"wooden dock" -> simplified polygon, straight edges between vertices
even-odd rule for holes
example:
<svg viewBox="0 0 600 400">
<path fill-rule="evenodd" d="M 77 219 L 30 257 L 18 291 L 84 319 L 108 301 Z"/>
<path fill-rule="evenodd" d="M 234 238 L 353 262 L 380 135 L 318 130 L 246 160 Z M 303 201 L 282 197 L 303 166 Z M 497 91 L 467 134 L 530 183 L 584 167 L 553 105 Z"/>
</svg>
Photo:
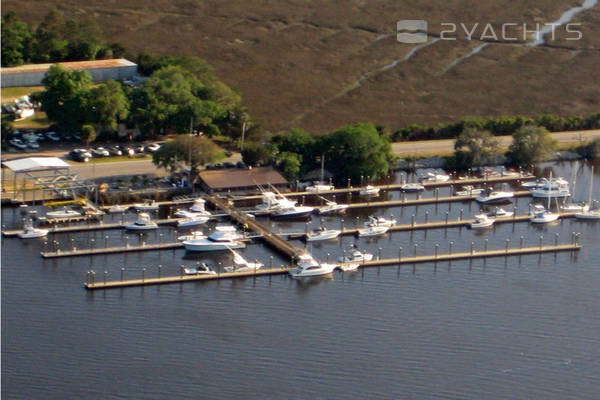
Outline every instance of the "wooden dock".
<svg viewBox="0 0 600 400">
<path fill-rule="evenodd" d="M 422 230 L 452 228 L 463 227 L 467 227 L 476 220 L 472 219 L 458 220 L 436 221 L 410 224 L 394 225 L 389 228 L 388 232 Z M 526 222 L 530 221 L 531 215 L 525 213 L 525 215 L 506 217 L 499 217 L 495 218 L 495 224 L 509 223 Z M 306 232 L 301 233 L 297 232 L 292 233 L 281 233 L 278 235 L 292 239 L 304 238 L 306 236 Z M 357 235 L 362 228 L 351 228 L 349 229 L 341 229 L 341 235 Z M 577 212 L 564 212 L 559 214 L 559 219 L 569 218 L 573 218 Z"/>
<path fill-rule="evenodd" d="M 516 183 L 529 181 L 537 179 L 532 175 L 524 175 L 522 176 L 503 176 L 483 178 L 477 178 L 450 180 L 445 182 L 423 182 L 422 185 L 427 189 L 432 188 L 453 186 L 458 187 L 469 185 L 491 185 L 499 183 Z M 363 187 L 348 187 L 325 191 L 313 192 L 294 192 L 282 193 L 283 196 L 288 197 L 313 196 L 318 196 L 350 193 L 359 192 Z M 388 191 L 396 191 L 401 190 L 403 184 L 389 184 L 387 185 L 373 185 L 381 190 Z M 255 194 L 257 195 L 239 196 L 233 198 L 234 201 L 257 200 L 262 198 L 262 194 Z"/>
<path fill-rule="evenodd" d="M 411 264 L 425 263 L 497 257 L 505 257 L 558 252 L 577 251 L 581 249 L 581 245 L 573 243 L 567 244 L 545 246 L 478 251 L 429 255 L 408 257 L 400 257 L 392 259 L 380 259 L 361 263 L 361 268 Z M 194 281 L 201 281 L 255 277 L 285 274 L 289 272 L 292 267 L 278 268 L 259 269 L 254 271 L 219 273 L 212 275 L 183 275 L 148 278 L 144 276 L 139 279 L 108 281 L 108 273 L 97 278 L 93 272 L 88 272 L 88 278 L 84 285 L 86 289 L 91 290 L 157 285 L 189 282 Z"/>
<path fill-rule="evenodd" d="M 125 229 L 126 225 L 133 223 L 132 221 L 127 222 L 105 223 L 99 223 L 84 225 L 78 225 L 55 227 L 49 228 L 49 233 L 67 233 L 82 232 L 102 230 L 121 229 Z M 158 225 L 165 225 L 176 224 L 181 218 L 172 218 L 170 219 L 153 220 Z M 3 230 L 2 235 L 6 237 L 16 237 L 22 230 Z"/>
</svg>

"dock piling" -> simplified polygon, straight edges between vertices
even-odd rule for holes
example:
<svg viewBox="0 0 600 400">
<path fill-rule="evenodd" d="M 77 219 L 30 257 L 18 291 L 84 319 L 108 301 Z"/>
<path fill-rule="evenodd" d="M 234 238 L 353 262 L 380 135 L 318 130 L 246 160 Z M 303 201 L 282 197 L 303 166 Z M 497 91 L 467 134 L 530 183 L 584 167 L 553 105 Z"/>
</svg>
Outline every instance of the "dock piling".
<svg viewBox="0 0 600 400">
<path fill-rule="evenodd" d="M 539 240 L 539 245 L 540 249 L 542 248 L 543 240 L 543 235 L 540 235 Z"/>
<path fill-rule="evenodd" d="M 124 281 L 125 268 L 121 268 L 121 281 Z"/>
</svg>

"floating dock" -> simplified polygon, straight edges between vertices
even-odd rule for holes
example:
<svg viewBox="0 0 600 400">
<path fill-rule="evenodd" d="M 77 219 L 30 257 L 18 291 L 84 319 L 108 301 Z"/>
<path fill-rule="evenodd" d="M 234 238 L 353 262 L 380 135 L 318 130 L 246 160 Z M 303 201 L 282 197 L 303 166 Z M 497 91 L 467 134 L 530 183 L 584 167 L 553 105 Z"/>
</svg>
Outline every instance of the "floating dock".
<svg viewBox="0 0 600 400">
<path fill-rule="evenodd" d="M 523 255 L 575 251 L 581 250 L 581 245 L 573 243 L 568 244 L 545 246 L 480 251 L 427 255 L 423 256 L 401 257 L 390 259 L 379 259 L 361 263 L 361 268 L 374 267 L 448 261 L 497 257 L 519 256 Z M 197 275 L 188 275 L 182 274 L 175 276 L 170 276 L 149 278 L 131 279 L 127 280 L 109 281 L 107 272 L 98 280 L 93 272 L 88 272 L 88 281 L 84 283 L 85 289 L 92 290 L 144 286 L 213 280 L 243 278 L 287 274 L 293 267 L 286 268 L 272 268 L 241 272 L 225 272 L 212 275 L 203 274 Z"/>
</svg>

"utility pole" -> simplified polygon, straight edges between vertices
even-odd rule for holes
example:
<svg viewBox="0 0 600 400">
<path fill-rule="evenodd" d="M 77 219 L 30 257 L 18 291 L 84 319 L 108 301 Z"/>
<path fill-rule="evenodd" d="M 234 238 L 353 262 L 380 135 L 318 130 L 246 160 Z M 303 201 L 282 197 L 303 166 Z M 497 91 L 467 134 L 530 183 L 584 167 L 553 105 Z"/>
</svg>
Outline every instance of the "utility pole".
<svg viewBox="0 0 600 400">
<path fill-rule="evenodd" d="M 244 147 L 245 134 L 246 126 L 246 122 L 244 122 L 242 128 L 242 134 L 241 145 L 240 150 L 242 151 Z"/>
</svg>

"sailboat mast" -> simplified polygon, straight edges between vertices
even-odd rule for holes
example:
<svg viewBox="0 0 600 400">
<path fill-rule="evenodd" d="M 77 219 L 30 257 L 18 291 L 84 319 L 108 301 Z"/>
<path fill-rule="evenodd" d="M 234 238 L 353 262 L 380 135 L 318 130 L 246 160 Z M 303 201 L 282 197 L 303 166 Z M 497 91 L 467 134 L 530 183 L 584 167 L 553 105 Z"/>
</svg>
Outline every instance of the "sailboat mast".
<svg viewBox="0 0 600 400">
<path fill-rule="evenodd" d="M 588 206 L 590 210 L 592 207 L 592 202 L 593 184 L 593 177 L 594 167 L 592 164 L 591 169 L 591 173 L 590 184 L 589 195 Z"/>
<path fill-rule="evenodd" d="M 320 182 L 323 183 L 324 181 L 324 154 L 322 154 L 321 159 L 321 169 Z"/>
<path fill-rule="evenodd" d="M 548 208 L 547 206 L 548 211 L 550 210 L 552 190 L 552 172 L 550 172 L 549 179 L 549 185 L 548 202 Z"/>
</svg>

